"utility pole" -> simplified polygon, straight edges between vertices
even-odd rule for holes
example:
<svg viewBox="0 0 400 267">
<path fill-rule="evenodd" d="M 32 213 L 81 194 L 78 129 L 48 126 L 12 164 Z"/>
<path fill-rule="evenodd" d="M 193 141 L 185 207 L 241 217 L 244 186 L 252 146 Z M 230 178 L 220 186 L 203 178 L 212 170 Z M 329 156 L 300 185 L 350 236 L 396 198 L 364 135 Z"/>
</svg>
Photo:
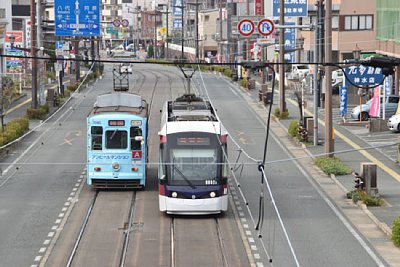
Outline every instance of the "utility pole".
<svg viewBox="0 0 400 267">
<path fill-rule="evenodd" d="M 31 106 L 33 109 L 37 109 L 37 103 L 38 105 L 37 96 L 37 69 L 36 46 L 36 24 L 35 20 L 36 16 L 35 7 L 35 0 L 30 0 L 30 9 L 31 31 L 31 49 L 30 53 L 32 58 L 31 62 L 32 74 L 32 99 Z"/>
<path fill-rule="evenodd" d="M 181 27 L 182 25 L 181 32 L 181 60 L 185 59 L 184 58 L 184 8 L 186 8 L 182 5 L 180 6 L 173 6 L 176 8 L 180 8 L 181 10 L 181 19 L 182 23 Z"/>
<path fill-rule="evenodd" d="M 198 20 L 199 5 L 198 0 L 196 0 L 195 6 L 196 4 L 196 9 L 195 26 L 196 24 L 195 31 L 195 38 L 196 38 L 195 42 L 195 46 L 196 52 L 195 50 L 196 60 L 198 63 L 199 59 L 199 39 L 198 32 L 199 34 L 198 23 L 199 25 Z"/>
<path fill-rule="evenodd" d="M 313 110 L 313 142 L 314 146 L 318 146 L 318 98 L 319 96 L 318 91 L 319 93 L 318 84 L 318 63 L 317 65 L 318 59 L 318 31 L 319 25 L 317 19 L 314 29 L 314 63 L 315 61 L 314 67 L 313 88 L 313 101 L 314 105 Z"/>
<path fill-rule="evenodd" d="M 156 59 L 157 47 L 157 12 L 155 9 L 154 16 L 154 37 L 153 54 L 153 59 Z"/>
<path fill-rule="evenodd" d="M 36 14 L 37 24 L 36 22 L 37 28 L 36 27 L 37 33 L 37 40 L 36 51 L 40 51 L 39 53 L 39 57 L 43 57 L 44 56 L 43 49 L 41 49 L 43 46 L 43 42 L 42 38 L 43 34 L 42 32 L 43 18 L 42 19 L 43 10 L 41 1 L 37 1 L 36 8 Z M 45 86 L 44 81 L 45 79 L 44 74 L 45 70 L 44 69 L 44 64 L 43 60 L 39 60 L 39 78 L 38 82 L 39 90 L 39 104 L 41 105 L 45 104 Z"/>
<path fill-rule="evenodd" d="M 75 74 L 76 83 L 79 83 L 80 81 L 80 69 L 79 52 L 79 38 L 81 37 L 75 36 L 74 46 L 75 56 L 75 66 L 76 76 Z"/>
<path fill-rule="evenodd" d="M 325 69 L 325 152 L 327 157 L 333 157 L 334 147 L 333 133 L 332 112 L 332 84 L 331 79 L 332 73 L 332 67 L 326 64 Z M 325 33 L 325 63 L 329 63 L 332 62 L 332 21 L 331 23 L 332 15 L 332 0 L 325 0 L 325 7 L 326 11 L 325 16 L 325 24 L 326 28 Z"/>
<path fill-rule="evenodd" d="M 280 62 L 279 69 L 279 81 L 280 103 L 280 112 L 281 114 L 286 111 L 285 92 L 285 84 L 284 61 L 284 54 L 285 56 L 284 47 L 284 30 L 285 32 L 284 25 L 285 25 L 284 18 L 284 1 L 282 0 L 279 3 L 279 7 L 280 11 L 279 16 L 279 24 L 283 27 L 280 29 L 279 36 L 279 64 Z"/>
<path fill-rule="evenodd" d="M 198 0 L 195 1 L 197 2 L 191 3 L 188 2 L 185 4 L 190 5 L 195 5 L 195 57 L 197 62 L 199 59 L 199 40 L 198 31 L 199 33 L 198 26 L 198 16 L 199 10 L 198 6 L 202 4 L 198 3 Z"/>
<path fill-rule="evenodd" d="M 164 58 L 168 59 L 168 49 L 169 51 L 168 42 L 169 35 L 168 33 L 169 29 L 168 22 L 169 6 L 164 4 L 160 4 L 157 6 L 162 7 L 162 9 L 161 14 L 165 14 L 166 16 L 166 41 L 166 50 L 164 54 Z M 166 6 L 166 11 L 164 11 L 164 6 Z M 162 21 L 164 20 L 162 19 L 161 19 Z"/>
</svg>

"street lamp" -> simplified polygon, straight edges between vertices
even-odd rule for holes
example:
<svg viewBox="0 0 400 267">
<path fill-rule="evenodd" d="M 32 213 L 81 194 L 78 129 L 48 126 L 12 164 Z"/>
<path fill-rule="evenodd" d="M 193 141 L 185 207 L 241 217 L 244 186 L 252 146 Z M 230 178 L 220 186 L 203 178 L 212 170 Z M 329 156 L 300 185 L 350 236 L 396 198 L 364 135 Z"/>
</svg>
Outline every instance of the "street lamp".
<svg viewBox="0 0 400 267">
<path fill-rule="evenodd" d="M 359 108 L 360 106 L 359 120 L 361 125 L 362 121 L 362 98 L 364 94 L 364 91 L 366 91 L 366 88 L 360 88 L 358 92 L 360 103 Z M 353 58 L 358 61 L 361 57 L 361 50 L 358 46 L 357 43 L 356 45 L 353 51 L 352 50 L 353 56 Z"/>
<path fill-rule="evenodd" d="M 361 56 L 361 50 L 356 43 L 355 49 L 351 52 L 353 53 L 353 58 L 356 60 L 360 60 Z"/>
</svg>

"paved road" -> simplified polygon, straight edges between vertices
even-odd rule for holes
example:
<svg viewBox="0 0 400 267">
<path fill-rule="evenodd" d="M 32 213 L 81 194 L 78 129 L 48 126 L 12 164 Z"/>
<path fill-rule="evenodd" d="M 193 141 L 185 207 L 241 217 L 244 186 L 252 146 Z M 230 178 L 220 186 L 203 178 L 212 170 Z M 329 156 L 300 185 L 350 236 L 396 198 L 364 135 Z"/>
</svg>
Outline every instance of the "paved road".
<svg viewBox="0 0 400 267">
<path fill-rule="evenodd" d="M 277 162 L 295 156 L 303 150 L 289 141 L 279 125 L 274 123 L 268 147 L 266 171 L 275 201 L 292 245 L 292 250 L 285 237 L 278 218 L 272 207 L 265 183 L 261 184 L 260 174 L 257 169 L 257 159 L 262 158 L 263 141 L 265 137 L 265 108 L 259 105 L 252 97 L 223 78 L 210 74 L 200 75 L 196 73 L 197 88 L 203 95 L 206 88 L 231 136 L 229 152 L 236 175 L 231 177 L 232 206 L 226 217 L 230 226 L 236 225 L 236 217 L 242 226 L 231 231 L 236 235 L 242 234 L 244 248 L 237 254 L 242 261 L 238 266 L 246 266 L 246 252 L 250 257 L 250 261 L 259 266 L 268 266 L 268 260 L 272 257 L 274 266 L 352 266 L 357 265 L 376 266 L 385 261 L 375 254 L 375 250 L 344 217 L 344 213 L 331 202 L 332 197 L 321 190 L 322 184 L 326 184 L 336 193 L 336 185 L 328 178 L 319 174 L 320 181 L 316 182 L 311 179 L 315 174 L 294 161 Z M 75 96 L 66 108 L 66 113 L 61 113 L 27 139 L 7 161 L 19 157 L 19 168 L 11 167 L 0 184 L 0 232 L 4 233 L 0 242 L 0 266 L 17 266 L 36 265 L 48 255 L 55 244 L 65 244 L 60 250 L 54 249 L 48 262 L 49 266 L 57 266 L 53 260 L 65 260 L 65 249 L 73 244 L 73 237 L 84 216 L 91 190 L 84 183 L 83 171 L 85 139 L 83 122 L 98 93 L 110 91 L 111 77 L 107 76 L 95 86 Z M 158 140 L 157 131 L 159 122 L 155 114 L 151 119 L 150 148 L 152 152 L 150 159 L 149 184 L 145 191 L 138 192 L 141 204 L 136 222 L 143 223 L 144 227 L 135 241 L 137 249 L 133 266 L 159 266 L 168 261 L 168 244 L 164 243 L 169 218 L 158 213 L 156 169 Z M 157 113 L 165 99 L 173 99 L 184 91 L 180 72 L 174 68 L 142 65 L 132 77 L 132 88 L 148 99 L 157 79 L 160 94 L 156 99 L 152 112 Z M 253 230 L 258 218 L 260 194 L 265 196 L 265 213 L 263 227 L 258 231 Z M 243 150 L 238 151 L 234 141 L 253 157 L 256 161 L 245 156 Z M 356 213 L 357 207 L 344 203 L 348 210 Z M 33 146 L 29 152 L 23 155 L 24 147 Z M 190 249 L 197 252 L 199 248 L 192 243 Z M 240 247 L 240 241 L 231 244 Z M 38 135 L 43 135 L 35 142 Z M 240 189 L 235 182 L 240 182 Z M 198 266 L 195 261 L 191 266 Z"/>
</svg>

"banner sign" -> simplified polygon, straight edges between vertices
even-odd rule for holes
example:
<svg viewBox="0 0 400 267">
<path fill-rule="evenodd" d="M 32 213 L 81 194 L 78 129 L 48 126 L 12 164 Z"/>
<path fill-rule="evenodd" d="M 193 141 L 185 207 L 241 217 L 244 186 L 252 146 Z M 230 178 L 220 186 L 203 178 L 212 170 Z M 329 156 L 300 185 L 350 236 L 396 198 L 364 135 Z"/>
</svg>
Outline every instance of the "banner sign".
<svg viewBox="0 0 400 267">
<path fill-rule="evenodd" d="M 372 100 L 371 107 L 369 113 L 370 116 L 373 117 L 379 117 L 380 115 L 380 89 L 378 85 L 374 90 L 374 94 Z M 360 110 L 360 116 L 361 114 L 361 108 Z"/>
<path fill-rule="evenodd" d="M 344 86 L 340 88 L 340 107 L 341 117 L 345 117 L 345 116 L 347 112 L 347 92 L 348 90 L 346 86 Z"/>
</svg>

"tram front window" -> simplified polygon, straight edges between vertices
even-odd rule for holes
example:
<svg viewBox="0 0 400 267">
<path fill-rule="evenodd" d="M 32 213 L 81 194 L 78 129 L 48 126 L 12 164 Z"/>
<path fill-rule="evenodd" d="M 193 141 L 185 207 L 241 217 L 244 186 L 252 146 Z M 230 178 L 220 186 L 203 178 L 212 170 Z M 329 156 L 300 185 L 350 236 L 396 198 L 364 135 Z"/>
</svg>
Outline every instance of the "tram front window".
<svg viewBox="0 0 400 267">
<path fill-rule="evenodd" d="M 127 147 L 128 142 L 127 137 L 128 139 L 127 131 L 113 130 L 108 130 L 110 131 L 106 131 L 106 143 L 105 145 L 107 149 L 126 149 Z"/>
<path fill-rule="evenodd" d="M 216 179 L 217 175 L 218 168 L 217 159 L 217 151 L 213 149 L 172 149 L 170 157 L 172 160 L 172 167 L 170 168 L 171 176 L 170 182 L 173 184 L 186 184 L 185 180 L 187 179 L 198 185 L 204 185 L 206 180 L 211 180 Z"/>
</svg>

